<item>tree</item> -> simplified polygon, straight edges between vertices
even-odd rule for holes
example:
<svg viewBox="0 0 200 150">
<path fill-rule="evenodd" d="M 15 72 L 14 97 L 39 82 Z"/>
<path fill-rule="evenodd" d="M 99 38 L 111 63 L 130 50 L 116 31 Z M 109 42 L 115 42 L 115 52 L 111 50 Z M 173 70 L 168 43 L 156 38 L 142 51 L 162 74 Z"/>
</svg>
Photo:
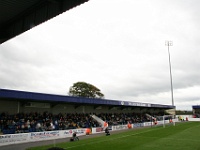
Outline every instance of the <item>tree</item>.
<svg viewBox="0 0 200 150">
<path fill-rule="evenodd" d="M 78 83 L 74 83 L 73 86 L 70 87 L 69 91 L 69 95 L 72 96 L 84 97 L 91 98 L 104 98 L 104 94 L 102 94 L 100 90 L 98 88 L 91 84 L 84 82 L 76 82 Z"/>
</svg>

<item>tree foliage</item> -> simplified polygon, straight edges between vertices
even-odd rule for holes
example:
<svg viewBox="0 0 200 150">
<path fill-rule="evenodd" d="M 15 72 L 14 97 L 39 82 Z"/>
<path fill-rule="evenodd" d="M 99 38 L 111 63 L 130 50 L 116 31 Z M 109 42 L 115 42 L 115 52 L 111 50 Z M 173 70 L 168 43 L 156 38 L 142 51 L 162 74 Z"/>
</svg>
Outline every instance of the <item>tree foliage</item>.
<svg viewBox="0 0 200 150">
<path fill-rule="evenodd" d="M 98 88 L 91 84 L 84 82 L 77 82 L 73 84 L 74 85 L 70 87 L 69 91 L 69 95 L 72 96 L 84 97 L 89 98 L 104 98 L 104 94 L 102 94 L 100 90 Z"/>
</svg>

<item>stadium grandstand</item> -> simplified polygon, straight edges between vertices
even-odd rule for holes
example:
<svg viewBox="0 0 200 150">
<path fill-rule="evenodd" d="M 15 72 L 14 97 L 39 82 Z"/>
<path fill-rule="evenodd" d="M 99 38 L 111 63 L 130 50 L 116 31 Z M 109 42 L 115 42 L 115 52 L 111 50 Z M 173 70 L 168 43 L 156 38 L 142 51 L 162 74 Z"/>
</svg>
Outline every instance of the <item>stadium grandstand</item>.
<svg viewBox="0 0 200 150">
<path fill-rule="evenodd" d="M 200 105 L 196 105 L 192 106 L 193 113 L 195 118 L 200 118 Z"/>
<path fill-rule="evenodd" d="M 0 99 L 1 103 L 0 108 L 0 129 L 3 134 L 25 133 L 30 132 L 48 131 L 55 130 L 61 130 L 81 128 L 99 127 L 101 125 L 90 116 L 94 114 L 103 120 L 108 122 L 109 125 L 127 124 L 128 122 L 135 123 L 147 122 L 151 120 L 146 114 L 153 116 L 160 116 L 166 114 L 166 110 L 170 110 L 175 108 L 176 106 L 145 103 L 135 102 L 120 100 L 97 99 L 76 97 L 60 95 L 47 94 L 13 90 L 5 89 L 0 89 Z"/>
</svg>

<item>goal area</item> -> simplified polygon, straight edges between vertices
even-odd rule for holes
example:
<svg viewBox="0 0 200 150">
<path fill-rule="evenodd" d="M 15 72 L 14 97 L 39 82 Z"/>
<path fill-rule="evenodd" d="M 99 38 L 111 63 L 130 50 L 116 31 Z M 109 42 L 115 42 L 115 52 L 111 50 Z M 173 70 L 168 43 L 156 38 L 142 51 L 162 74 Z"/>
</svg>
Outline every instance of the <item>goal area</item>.
<svg viewBox="0 0 200 150">
<path fill-rule="evenodd" d="M 162 122 L 164 129 L 167 123 L 168 124 L 170 125 L 171 124 L 175 126 L 175 116 L 173 115 L 164 115 L 162 116 L 156 116 L 157 120 L 160 120 L 158 121 Z"/>
</svg>

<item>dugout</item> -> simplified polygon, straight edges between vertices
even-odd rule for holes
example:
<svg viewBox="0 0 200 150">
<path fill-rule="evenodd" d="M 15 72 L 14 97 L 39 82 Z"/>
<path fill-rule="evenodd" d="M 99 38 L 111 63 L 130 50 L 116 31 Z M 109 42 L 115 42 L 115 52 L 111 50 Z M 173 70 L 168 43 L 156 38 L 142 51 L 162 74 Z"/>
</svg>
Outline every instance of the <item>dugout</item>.
<svg viewBox="0 0 200 150">
<path fill-rule="evenodd" d="M 4 112 L 8 112 L 10 114 L 20 113 L 39 112 L 41 113 L 46 111 L 54 114 L 63 113 L 96 113 L 96 114 L 104 112 L 105 113 L 129 113 L 134 112 L 139 113 L 160 114 L 165 114 L 167 111 L 175 109 L 176 106 L 145 103 L 136 102 L 121 100 L 98 99 L 91 98 L 71 97 L 73 96 L 60 95 L 40 93 L 21 91 L 6 89 L 0 89 L 0 113 Z"/>
</svg>

